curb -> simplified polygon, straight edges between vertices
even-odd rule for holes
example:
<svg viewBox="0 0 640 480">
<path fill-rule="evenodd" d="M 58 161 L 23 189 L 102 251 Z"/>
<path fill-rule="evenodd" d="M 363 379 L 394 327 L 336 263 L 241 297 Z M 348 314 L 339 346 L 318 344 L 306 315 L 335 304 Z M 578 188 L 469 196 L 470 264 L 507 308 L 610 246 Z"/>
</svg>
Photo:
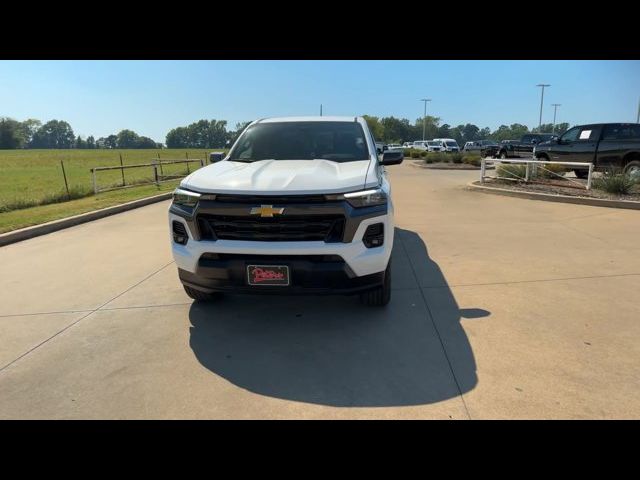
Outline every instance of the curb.
<svg viewBox="0 0 640 480">
<path fill-rule="evenodd" d="M 0 247 L 25 240 L 57 231 L 112 215 L 124 212 L 151 204 L 166 200 L 171 198 L 172 192 L 166 193 L 129 202 L 85 213 L 70 217 L 0 234 Z"/>
<path fill-rule="evenodd" d="M 504 189 L 500 188 L 477 185 L 470 181 L 467 186 L 480 192 L 505 196 L 534 200 L 538 200 L 554 202 L 603 207 L 614 208 L 631 209 L 640 210 L 640 202 L 625 200 L 614 200 L 591 198 L 549 194 L 534 192 L 524 192 Z"/>
</svg>

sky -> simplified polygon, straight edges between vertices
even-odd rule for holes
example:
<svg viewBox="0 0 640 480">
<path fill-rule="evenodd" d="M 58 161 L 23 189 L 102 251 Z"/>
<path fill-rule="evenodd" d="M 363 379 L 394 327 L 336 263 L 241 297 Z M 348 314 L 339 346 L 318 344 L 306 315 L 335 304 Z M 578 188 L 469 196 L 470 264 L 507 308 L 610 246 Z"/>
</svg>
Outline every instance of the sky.
<svg viewBox="0 0 640 480">
<path fill-rule="evenodd" d="M 318 115 L 321 103 L 325 115 L 368 115 L 408 118 L 412 123 L 423 115 L 423 98 L 431 98 L 426 112 L 453 126 L 467 122 L 494 129 L 503 124 L 521 123 L 533 127 L 538 125 L 541 89 L 535 84 L 552 84 L 544 90 L 543 124 L 553 122 L 553 103 L 559 103 L 556 121 L 574 125 L 595 122 L 635 122 L 640 98 L 640 61 L 428 61 L 265 61 L 0 61 L 0 115 L 22 120 L 33 117 L 44 122 L 53 119 L 69 121 L 76 135 L 102 137 L 128 128 L 162 143 L 170 129 L 204 119 L 226 119 L 231 130 L 237 123 L 264 117 L 288 115 Z"/>
</svg>

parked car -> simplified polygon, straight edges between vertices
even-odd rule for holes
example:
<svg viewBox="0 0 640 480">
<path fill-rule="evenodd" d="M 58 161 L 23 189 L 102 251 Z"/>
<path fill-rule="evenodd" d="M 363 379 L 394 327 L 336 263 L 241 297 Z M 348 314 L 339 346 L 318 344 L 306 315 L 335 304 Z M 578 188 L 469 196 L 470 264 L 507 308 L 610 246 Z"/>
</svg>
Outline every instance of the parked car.
<svg viewBox="0 0 640 480">
<path fill-rule="evenodd" d="M 434 141 L 438 141 L 442 142 L 443 147 L 442 151 L 449 152 L 458 152 L 460 151 L 460 147 L 455 139 L 445 138 L 436 138 L 432 140 Z"/>
<path fill-rule="evenodd" d="M 388 144 L 388 149 L 391 150 L 396 150 L 401 149 L 404 147 L 400 144 Z"/>
<path fill-rule="evenodd" d="M 547 141 L 556 136 L 552 134 L 524 134 L 519 141 L 502 141 L 498 149 L 486 149 L 487 156 L 497 157 L 502 159 L 513 158 L 533 158 L 533 151 L 535 146 L 539 143 Z"/>
<path fill-rule="evenodd" d="M 196 301 L 215 301 L 222 293 L 315 294 L 360 294 L 364 303 L 376 306 L 387 305 L 391 295 L 391 273 L 390 260 L 394 237 L 394 209 L 385 167 L 403 162 L 403 151 L 379 152 L 364 117 L 273 117 L 255 121 L 243 131 L 224 158 L 197 170 L 182 180 L 174 193 L 168 216 L 172 251 L 185 292 Z"/>
<path fill-rule="evenodd" d="M 412 144 L 411 148 L 418 150 L 428 150 L 428 148 L 427 141 L 421 141 L 423 140 L 419 141 L 414 141 Z"/>
<path fill-rule="evenodd" d="M 402 148 L 412 148 L 413 146 L 413 142 L 404 142 L 402 146 L 404 147 Z"/>
<path fill-rule="evenodd" d="M 540 160 L 594 163 L 595 170 L 602 171 L 614 166 L 640 178 L 640 123 L 607 123 L 605 124 L 592 124 L 573 127 L 558 138 L 536 145 L 535 150 L 535 157 Z M 585 179 L 589 172 L 585 169 L 574 169 L 576 176 Z"/>
<path fill-rule="evenodd" d="M 427 141 L 426 144 L 428 153 L 429 152 L 439 152 L 444 150 L 445 148 L 442 142 L 440 141 Z"/>
<path fill-rule="evenodd" d="M 479 153 L 484 156 L 484 152 L 488 151 L 492 148 L 498 149 L 498 144 L 491 140 L 480 140 L 474 141 L 466 142 L 463 148 L 463 152 L 472 152 Z"/>
</svg>

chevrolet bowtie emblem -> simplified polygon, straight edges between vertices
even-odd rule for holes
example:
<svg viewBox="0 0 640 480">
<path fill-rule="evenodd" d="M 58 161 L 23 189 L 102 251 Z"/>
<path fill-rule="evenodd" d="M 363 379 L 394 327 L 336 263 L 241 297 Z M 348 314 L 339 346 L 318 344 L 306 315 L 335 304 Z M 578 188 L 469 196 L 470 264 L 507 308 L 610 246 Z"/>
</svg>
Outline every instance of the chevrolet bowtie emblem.
<svg viewBox="0 0 640 480">
<path fill-rule="evenodd" d="M 276 214 L 281 214 L 284 212 L 284 208 L 275 208 L 271 205 L 262 205 L 259 207 L 253 207 L 250 212 L 250 214 L 260 214 L 261 217 L 272 217 Z"/>
</svg>

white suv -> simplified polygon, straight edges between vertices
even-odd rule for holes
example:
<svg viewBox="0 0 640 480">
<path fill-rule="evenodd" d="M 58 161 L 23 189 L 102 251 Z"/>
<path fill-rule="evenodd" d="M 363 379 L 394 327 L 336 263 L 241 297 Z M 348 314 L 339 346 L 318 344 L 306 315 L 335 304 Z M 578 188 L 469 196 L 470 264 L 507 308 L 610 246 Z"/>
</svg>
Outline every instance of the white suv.
<svg viewBox="0 0 640 480">
<path fill-rule="evenodd" d="M 360 294 L 365 304 L 383 306 L 390 301 L 390 260 L 394 234 L 393 206 L 384 165 L 400 164 L 403 159 L 402 151 L 379 151 L 363 117 L 322 117 L 271 118 L 255 121 L 245 130 L 222 160 L 198 170 L 184 179 L 176 190 L 169 211 L 172 250 L 185 291 L 192 298 L 199 301 L 214 300 L 222 293 L 323 294 Z"/>
</svg>

